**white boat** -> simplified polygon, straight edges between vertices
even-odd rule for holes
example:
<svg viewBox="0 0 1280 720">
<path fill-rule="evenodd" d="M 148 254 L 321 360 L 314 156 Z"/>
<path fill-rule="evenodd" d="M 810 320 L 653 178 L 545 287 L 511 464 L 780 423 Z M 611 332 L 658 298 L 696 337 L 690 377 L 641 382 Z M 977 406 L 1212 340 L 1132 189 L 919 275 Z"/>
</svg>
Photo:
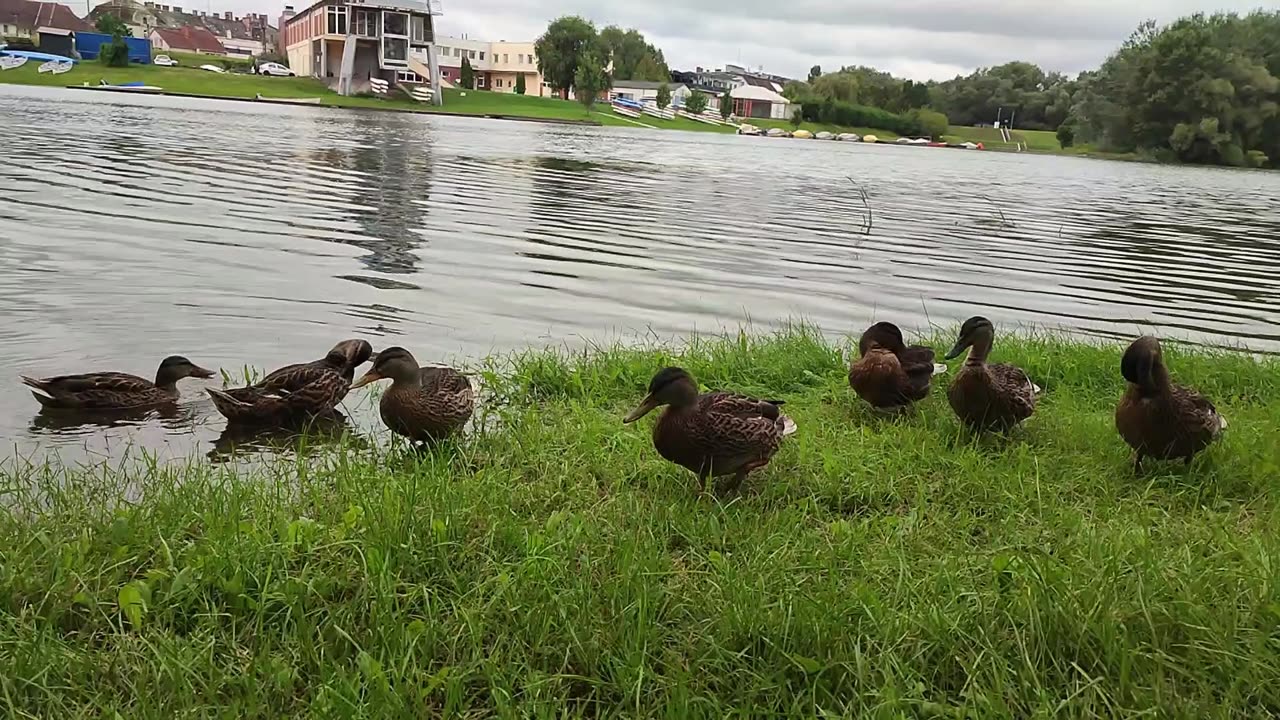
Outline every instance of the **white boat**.
<svg viewBox="0 0 1280 720">
<path fill-rule="evenodd" d="M 22 66 L 28 61 L 28 57 L 22 56 L 5 55 L 0 57 L 0 71 L 15 69 Z"/>
<path fill-rule="evenodd" d="M 780 128 L 769 128 L 766 134 L 768 137 L 775 138 L 791 138 L 793 134 Z"/>
<path fill-rule="evenodd" d="M 43 73 L 62 74 L 71 70 L 74 64 L 67 61 L 61 61 L 51 60 L 41 64 L 38 68 L 38 72 Z"/>
<path fill-rule="evenodd" d="M 200 69 L 221 74 L 225 74 L 225 69 L 221 67 L 210 64 L 205 64 L 200 66 Z"/>
<path fill-rule="evenodd" d="M 749 123 L 744 123 L 738 127 L 738 135 L 758 136 L 762 134 L 761 129 Z"/>
</svg>

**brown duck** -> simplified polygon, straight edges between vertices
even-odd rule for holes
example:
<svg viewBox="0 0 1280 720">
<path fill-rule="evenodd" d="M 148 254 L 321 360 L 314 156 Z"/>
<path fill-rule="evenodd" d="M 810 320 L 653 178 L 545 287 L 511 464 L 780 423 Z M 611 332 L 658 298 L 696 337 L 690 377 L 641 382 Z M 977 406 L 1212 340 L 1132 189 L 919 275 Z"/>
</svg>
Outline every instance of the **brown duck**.
<svg viewBox="0 0 1280 720">
<path fill-rule="evenodd" d="M 1227 421 L 1209 400 L 1195 390 L 1173 384 L 1163 360 L 1161 347 L 1157 338 L 1146 336 L 1133 341 L 1122 357 L 1121 373 L 1129 384 L 1115 411 L 1115 423 L 1120 435 L 1135 450 L 1134 465 L 1135 472 L 1140 472 L 1143 459 L 1148 456 L 1163 460 L 1181 458 L 1189 465 L 1193 456 L 1219 437 L 1227 425 Z"/>
<path fill-rule="evenodd" d="M 175 403 L 180 395 L 176 383 L 186 377 L 206 378 L 213 377 L 213 372 L 195 365 L 184 357 L 171 355 L 161 362 L 153 382 L 134 375 L 116 372 L 106 372 L 38 378 L 21 376 L 22 382 L 33 389 L 32 395 L 46 408 L 57 409 L 107 411 L 136 409 Z"/>
<path fill-rule="evenodd" d="M 931 348 L 920 346 L 906 346 L 899 328 L 892 323 L 878 322 L 862 333 L 859 343 L 860 358 L 851 365 L 848 375 L 849 384 L 856 393 L 875 408 L 883 410 L 896 410 L 904 408 L 927 397 L 933 375 L 946 370 L 946 366 L 934 364 L 935 353 Z"/>
<path fill-rule="evenodd" d="M 379 352 L 371 369 L 351 386 L 356 388 L 384 379 L 392 379 L 392 384 L 382 396 L 379 405 L 381 418 L 386 426 L 394 432 L 415 441 L 432 442 L 444 439 L 460 430 L 471 417 L 474 409 L 475 395 L 470 382 L 463 374 L 452 368 L 444 367 L 420 367 L 414 357 L 404 348 L 392 347 Z"/>
<path fill-rule="evenodd" d="M 982 317 L 972 317 L 963 324 L 957 343 L 945 358 L 949 360 L 957 357 L 968 348 L 969 352 L 963 367 L 956 375 L 948 391 L 949 404 L 963 423 L 975 430 L 1003 431 L 1012 428 L 1033 414 L 1040 390 L 1020 368 L 1006 363 L 990 364 L 986 363 L 994 341 L 994 328 L 990 321 Z"/>
<path fill-rule="evenodd" d="M 690 374 L 678 367 L 668 367 L 658 372 L 651 381 L 648 394 L 637 408 L 624 419 L 624 423 L 634 422 L 660 406 L 667 405 L 653 430 L 653 445 L 662 457 L 697 474 L 701 488 L 705 491 L 707 477 L 733 476 L 723 490 L 735 490 L 752 470 L 765 466 L 777 451 L 784 436 L 795 432 L 796 425 L 778 410 L 783 401 L 758 399 L 728 392 L 699 393 L 698 386 Z"/>
<path fill-rule="evenodd" d="M 206 388 L 216 408 L 230 423 L 271 425 L 288 423 L 330 413 L 345 397 L 351 385 L 355 368 L 369 360 L 372 354 L 372 347 L 366 340 L 341 341 L 320 360 L 278 368 L 256 383 L 245 387 L 222 390 Z"/>
</svg>

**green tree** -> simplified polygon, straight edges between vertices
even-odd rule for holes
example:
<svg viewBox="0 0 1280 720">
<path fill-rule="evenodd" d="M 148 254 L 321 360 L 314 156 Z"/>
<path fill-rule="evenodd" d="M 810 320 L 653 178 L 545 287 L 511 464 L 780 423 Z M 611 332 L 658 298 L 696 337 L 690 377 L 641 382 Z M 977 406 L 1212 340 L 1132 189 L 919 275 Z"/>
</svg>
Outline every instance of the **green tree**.
<svg viewBox="0 0 1280 720">
<path fill-rule="evenodd" d="M 707 109 L 708 101 L 706 95 L 698 91 L 694 90 L 685 101 L 685 108 L 686 112 L 696 115 L 702 114 Z"/>
<path fill-rule="evenodd" d="M 600 55 L 592 53 L 583 56 L 574 76 L 573 88 L 577 98 L 586 108 L 590 112 L 600 93 L 608 90 L 611 86 L 611 81 L 609 75 L 605 70 L 605 64 Z"/>
<path fill-rule="evenodd" d="M 469 90 L 474 89 L 474 72 L 472 67 L 469 62 L 468 58 L 463 57 L 460 72 L 460 83 L 463 88 Z"/>
<path fill-rule="evenodd" d="M 810 68 L 808 76 L 808 82 L 811 83 L 818 78 L 823 74 L 820 65 L 815 65 Z"/>
<path fill-rule="evenodd" d="M 524 73 L 518 73 L 516 78 L 514 90 L 515 94 L 522 95 L 526 94 L 526 82 Z"/>
<path fill-rule="evenodd" d="M 122 35 L 114 34 L 110 43 L 103 43 L 100 48 L 99 62 L 110 67 L 127 67 L 129 63 L 129 52 L 128 47 Z"/>
<path fill-rule="evenodd" d="M 662 83 L 657 90 L 656 103 L 659 109 L 665 110 L 671 103 L 671 89 L 667 83 Z"/>
<path fill-rule="evenodd" d="M 616 26 L 609 26 L 600 31 L 599 38 L 609 60 L 613 63 L 612 78 L 627 80 L 643 80 L 657 82 L 670 80 L 670 72 L 661 51 L 648 42 L 643 34 L 634 29 L 624 30 Z"/>
<path fill-rule="evenodd" d="M 909 116 L 917 126 L 917 132 L 921 135 L 928 136 L 935 140 L 939 140 L 947 132 L 949 125 L 947 116 L 939 112 L 927 109 L 919 108 L 910 112 Z"/>
<path fill-rule="evenodd" d="M 107 12 L 97 18 L 95 22 L 95 29 L 99 32 L 114 36 L 118 35 L 122 37 L 131 37 L 132 33 L 128 26 L 117 16 Z"/>
<path fill-rule="evenodd" d="M 719 100 L 719 108 L 722 119 L 727 121 L 733 113 L 733 99 L 730 91 L 726 90 L 721 96 Z"/>
<path fill-rule="evenodd" d="M 799 128 L 803 121 L 802 109 L 798 108 L 793 111 L 790 119 L 790 123 L 794 130 Z"/>
<path fill-rule="evenodd" d="M 1075 137 L 1075 129 L 1073 124 L 1069 122 L 1063 122 L 1058 128 L 1056 132 L 1057 139 L 1061 148 L 1065 149 L 1073 146 Z"/>
<path fill-rule="evenodd" d="M 575 86 L 576 75 L 584 57 L 591 53 L 607 55 L 593 24 L 579 16 L 565 16 L 552 21 L 545 32 L 535 41 L 535 53 L 537 57 L 539 71 L 550 87 L 566 97 L 569 90 Z"/>
</svg>

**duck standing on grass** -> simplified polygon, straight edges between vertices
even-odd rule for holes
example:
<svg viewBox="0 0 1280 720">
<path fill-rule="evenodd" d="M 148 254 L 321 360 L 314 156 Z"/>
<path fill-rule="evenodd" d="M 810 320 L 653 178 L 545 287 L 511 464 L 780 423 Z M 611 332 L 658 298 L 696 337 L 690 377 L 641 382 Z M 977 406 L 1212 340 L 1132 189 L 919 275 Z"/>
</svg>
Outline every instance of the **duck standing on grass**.
<svg viewBox="0 0 1280 720">
<path fill-rule="evenodd" d="M 1227 421 L 1209 400 L 1195 390 L 1172 384 L 1166 367 L 1163 362 L 1161 346 L 1157 338 L 1145 336 L 1134 341 L 1122 356 L 1121 373 L 1129 384 L 1115 411 L 1115 422 L 1119 434 L 1134 450 L 1134 471 L 1140 472 L 1144 457 L 1149 456 L 1162 460 L 1180 458 L 1189 465 L 1194 456 L 1219 437 L 1227 425 Z"/>
<path fill-rule="evenodd" d="M 945 359 L 955 359 L 967 348 L 969 352 L 962 369 L 958 372 L 949 389 L 948 396 L 951 407 L 962 422 L 973 430 L 1005 431 L 1019 424 L 1033 414 L 1040 389 L 1021 368 L 1006 363 L 988 364 L 987 360 L 994 341 L 994 326 L 984 317 L 972 317 L 963 324 L 956 344 Z"/>
<path fill-rule="evenodd" d="M 946 371 L 946 366 L 934 363 L 935 353 L 931 348 L 920 346 L 906 346 L 899 328 L 892 323 L 880 322 L 873 325 L 862 334 L 859 343 L 860 359 L 852 363 L 848 375 L 849 385 L 861 398 L 879 410 L 894 411 L 904 409 L 928 396 L 933 375 Z"/>
<path fill-rule="evenodd" d="M 797 425 L 778 410 L 783 401 L 759 399 L 727 392 L 699 393 L 698 386 L 690 374 L 679 367 L 667 367 L 657 373 L 650 382 L 648 394 L 637 408 L 624 419 L 624 423 L 632 423 L 660 406 L 667 405 L 653 430 L 653 444 L 661 456 L 696 473 L 703 491 L 708 477 L 733 476 L 721 490 L 735 491 L 752 470 L 765 466 L 777 451 L 784 436 L 794 433 Z"/>
<path fill-rule="evenodd" d="M 339 342 L 320 360 L 286 366 L 273 371 L 256 383 L 244 387 L 224 390 L 206 388 L 216 408 L 231 423 L 262 425 L 284 425 L 332 412 L 349 391 L 355 368 L 369 360 L 372 354 L 372 347 L 367 341 L 353 339 Z"/>
<path fill-rule="evenodd" d="M 383 379 L 392 379 L 392 384 L 382 396 L 379 403 L 380 415 L 385 425 L 394 432 L 414 441 L 431 443 L 444 439 L 460 430 L 472 416 L 475 400 L 474 390 L 467 377 L 455 369 L 447 367 L 420 367 L 414 357 L 404 348 L 390 347 L 377 354 L 372 368 L 350 387 L 358 388 Z"/>
<path fill-rule="evenodd" d="M 205 378 L 213 377 L 215 373 L 195 365 L 185 357 L 171 356 L 165 358 L 159 365 L 154 382 L 129 374 L 117 372 L 105 372 L 37 378 L 21 376 L 22 383 L 34 389 L 32 394 L 44 408 L 66 410 L 105 411 L 131 410 L 175 403 L 180 398 L 176 383 L 186 377 Z"/>
</svg>

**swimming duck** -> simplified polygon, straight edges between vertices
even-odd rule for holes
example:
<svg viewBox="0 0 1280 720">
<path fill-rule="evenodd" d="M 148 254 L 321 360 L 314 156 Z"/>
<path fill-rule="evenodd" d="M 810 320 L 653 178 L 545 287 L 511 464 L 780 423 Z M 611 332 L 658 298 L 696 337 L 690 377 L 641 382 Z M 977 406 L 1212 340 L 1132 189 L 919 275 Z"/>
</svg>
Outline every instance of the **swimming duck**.
<svg viewBox="0 0 1280 720">
<path fill-rule="evenodd" d="M 1033 414 L 1040 390 L 1020 368 L 1006 363 L 988 364 L 987 360 L 994 341 L 994 326 L 984 317 L 972 317 L 963 324 L 956 344 L 945 359 L 955 359 L 968 347 L 969 352 L 962 369 L 958 372 L 949 389 L 948 396 L 951 407 L 960 419 L 972 429 L 1002 431 L 1012 428 Z"/>
<path fill-rule="evenodd" d="M 379 352 L 371 369 L 353 384 L 351 388 L 358 388 L 383 379 L 392 379 L 392 384 L 382 396 L 379 405 L 381 418 L 386 426 L 394 432 L 415 441 L 430 442 L 441 440 L 461 429 L 471 417 L 474 409 L 475 394 L 470 382 L 461 372 L 449 367 L 420 367 L 414 357 L 404 348 L 392 347 Z"/>
<path fill-rule="evenodd" d="M 852 363 L 848 375 L 849 384 L 860 397 L 877 409 L 892 410 L 904 408 L 927 397 L 933 375 L 945 371 L 946 366 L 934 364 L 935 353 L 931 348 L 920 346 L 906 346 L 899 328 L 892 323 L 878 322 L 862 333 L 859 343 L 860 359 Z"/>
<path fill-rule="evenodd" d="M 176 383 L 186 377 L 211 378 L 215 373 L 198 366 L 182 356 L 169 356 L 160 363 L 154 382 L 126 373 L 106 372 L 38 378 L 21 376 L 22 382 L 33 389 L 32 395 L 46 408 L 108 411 L 132 409 L 169 404 L 177 401 L 179 394 Z"/>
<path fill-rule="evenodd" d="M 225 390 L 206 388 L 217 410 L 232 423 L 255 424 L 283 424 L 331 412 L 346 395 L 350 387 L 355 368 L 369 360 L 373 353 L 371 345 L 367 341 L 354 339 L 340 342 L 320 360 L 278 368 L 253 385 Z"/>
<path fill-rule="evenodd" d="M 1159 459 L 1181 458 L 1189 465 L 1194 455 L 1207 447 L 1227 426 L 1227 421 L 1216 409 L 1212 402 L 1193 389 L 1173 384 L 1162 358 L 1162 350 L 1157 338 L 1145 336 L 1134 341 L 1122 356 L 1121 373 L 1129 384 L 1115 411 L 1115 423 L 1120 436 L 1135 450 L 1134 465 L 1135 472 L 1140 472 L 1144 457 L 1149 456 Z"/>
<path fill-rule="evenodd" d="M 698 385 L 689 373 L 678 367 L 666 367 L 652 377 L 647 397 L 624 419 L 624 423 L 633 423 L 658 407 L 668 406 L 654 427 L 652 444 L 662 457 L 697 474 L 701 489 L 705 491 L 707 477 L 734 476 L 724 489 L 735 490 L 752 470 L 765 466 L 777 451 L 784 436 L 794 433 L 797 425 L 779 411 L 782 400 L 763 400 L 728 392 L 699 393 Z"/>
</svg>

